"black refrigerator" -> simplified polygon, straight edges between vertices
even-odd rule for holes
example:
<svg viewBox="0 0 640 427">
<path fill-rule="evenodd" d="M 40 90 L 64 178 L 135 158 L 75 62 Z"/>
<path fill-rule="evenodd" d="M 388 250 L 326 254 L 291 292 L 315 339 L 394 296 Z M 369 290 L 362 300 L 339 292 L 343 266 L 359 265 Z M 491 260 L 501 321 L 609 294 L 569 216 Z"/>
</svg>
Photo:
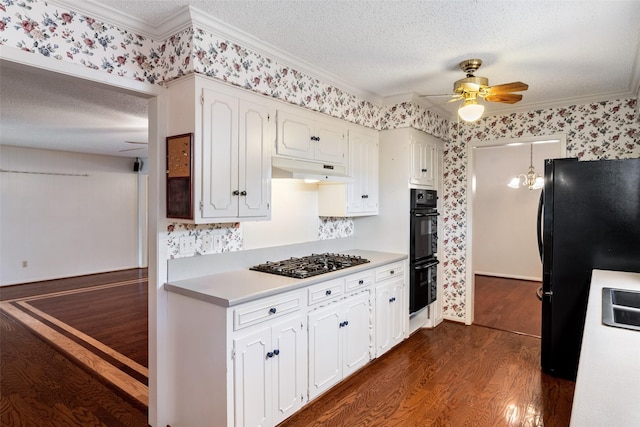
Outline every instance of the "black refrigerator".
<svg viewBox="0 0 640 427">
<path fill-rule="evenodd" d="M 541 363 L 543 371 L 557 377 L 575 380 L 577 371 L 592 269 L 598 269 L 640 272 L 640 159 L 581 161 L 574 159 L 553 159 L 545 161 L 545 182 L 538 214 L 538 237 L 543 267 L 541 351 Z"/>
</svg>

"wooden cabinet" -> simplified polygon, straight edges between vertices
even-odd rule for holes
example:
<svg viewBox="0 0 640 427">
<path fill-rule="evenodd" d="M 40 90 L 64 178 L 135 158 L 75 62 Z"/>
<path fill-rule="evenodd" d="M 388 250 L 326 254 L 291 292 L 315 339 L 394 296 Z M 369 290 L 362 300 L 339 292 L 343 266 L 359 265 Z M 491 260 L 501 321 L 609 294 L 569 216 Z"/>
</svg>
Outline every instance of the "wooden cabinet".
<svg viewBox="0 0 640 427">
<path fill-rule="evenodd" d="M 189 132 L 194 134 L 194 175 L 193 196 L 195 203 L 193 223 L 208 223 L 266 219 L 270 218 L 271 150 L 275 136 L 275 108 L 260 97 L 213 81 L 204 76 L 189 76 L 169 85 L 170 106 L 169 133 L 174 134 Z"/>
<path fill-rule="evenodd" d="M 363 128 L 359 129 L 349 129 L 348 146 L 348 172 L 352 181 L 348 183 L 324 183 L 318 188 L 319 215 L 338 217 L 373 215 L 378 215 L 378 163 L 379 155 L 378 132 Z"/>
<path fill-rule="evenodd" d="M 306 391 L 306 326 L 302 318 L 294 317 L 292 319 L 260 328 L 248 335 L 233 339 L 234 369 L 234 382 L 235 426 L 271 426 L 279 423 L 299 409 L 303 404 Z"/>
<path fill-rule="evenodd" d="M 277 134 L 276 155 L 319 162 L 325 162 L 336 165 L 342 165 L 346 163 L 347 145 L 346 137 L 347 133 L 344 122 L 329 117 L 325 118 L 319 113 L 307 112 L 303 110 L 279 109 L 277 113 Z"/>
<path fill-rule="evenodd" d="M 366 291 L 310 312 L 308 316 L 309 334 L 309 399 L 313 399 L 367 363 L 370 359 L 370 336 L 371 314 L 370 292 Z"/>
<path fill-rule="evenodd" d="M 405 289 L 404 266 L 402 263 L 396 263 L 376 270 L 375 299 L 375 356 L 379 357 L 404 339 L 407 310 L 405 296 Z"/>
</svg>

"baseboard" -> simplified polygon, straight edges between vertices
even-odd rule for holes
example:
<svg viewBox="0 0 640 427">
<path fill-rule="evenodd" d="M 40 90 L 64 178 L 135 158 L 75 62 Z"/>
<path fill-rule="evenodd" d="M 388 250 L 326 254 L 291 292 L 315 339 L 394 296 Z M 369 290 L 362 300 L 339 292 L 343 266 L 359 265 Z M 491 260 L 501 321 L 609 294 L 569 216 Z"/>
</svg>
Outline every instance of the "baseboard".
<svg viewBox="0 0 640 427">
<path fill-rule="evenodd" d="M 542 282 L 542 278 L 540 277 L 521 276 L 517 275 L 504 274 L 500 273 L 490 272 L 475 271 L 474 274 L 477 275 L 497 277 L 510 279 L 530 281 L 538 282 Z"/>
</svg>

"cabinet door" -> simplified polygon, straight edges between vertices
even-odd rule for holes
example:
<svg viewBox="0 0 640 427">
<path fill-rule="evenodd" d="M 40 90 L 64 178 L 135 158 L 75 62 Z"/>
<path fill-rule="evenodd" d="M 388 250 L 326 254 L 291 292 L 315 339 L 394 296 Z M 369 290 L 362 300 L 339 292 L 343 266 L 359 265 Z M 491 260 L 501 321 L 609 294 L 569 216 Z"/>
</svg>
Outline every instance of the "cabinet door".
<svg viewBox="0 0 640 427">
<path fill-rule="evenodd" d="M 316 137 L 315 146 L 314 159 L 320 161 L 340 165 L 345 164 L 346 160 L 347 143 L 346 138 L 346 129 L 336 120 L 316 120 L 314 128 L 314 136 Z"/>
<path fill-rule="evenodd" d="M 321 309 L 316 310 L 308 314 L 309 344 L 308 352 L 309 358 L 309 398 L 312 399 L 338 382 L 342 379 L 342 365 L 341 312 L 341 304 L 333 304 Z"/>
<path fill-rule="evenodd" d="M 375 289 L 375 303 L 376 311 L 375 315 L 376 347 L 376 357 L 378 357 L 403 340 L 404 336 L 404 325 L 403 318 L 406 314 L 404 307 L 404 280 L 400 278 L 380 286 Z"/>
<path fill-rule="evenodd" d="M 273 326 L 272 331 L 273 352 L 277 352 L 272 361 L 273 375 L 273 425 L 278 424 L 302 407 L 306 393 L 307 375 L 307 339 L 305 323 L 298 318 Z"/>
<path fill-rule="evenodd" d="M 202 218 L 233 217 L 238 217 L 238 196 L 233 193 L 238 190 L 238 98 L 204 88 L 203 93 L 202 166 Z"/>
<path fill-rule="evenodd" d="M 364 194 L 366 195 L 364 203 L 364 211 L 368 213 L 377 213 L 379 204 L 379 144 L 378 145 L 377 135 L 367 142 L 366 158 L 364 160 L 365 170 L 363 170 L 364 180 Z"/>
<path fill-rule="evenodd" d="M 417 139 L 414 135 L 411 145 L 411 177 L 410 182 L 414 184 L 428 186 L 433 186 L 434 182 L 434 157 L 435 145 L 425 140 Z"/>
<path fill-rule="evenodd" d="M 304 116 L 282 110 L 278 110 L 277 115 L 277 154 L 280 155 L 312 160 L 314 157 L 314 146 L 312 138 L 314 129 L 312 120 Z"/>
<path fill-rule="evenodd" d="M 351 131 L 349 133 L 349 174 L 354 181 L 347 184 L 347 213 L 363 213 L 366 188 L 366 178 L 367 144 L 362 135 Z"/>
<path fill-rule="evenodd" d="M 404 337 L 404 318 L 406 314 L 404 300 L 404 280 L 396 280 L 391 286 L 391 298 L 392 302 L 390 305 L 390 327 L 389 329 L 390 333 L 391 347 L 401 342 Z"/>
<path fill-rule="evenodd" d="M 271 178 L 271 154 L 272 140 L 274 133 L 272 128 L 275 121 L 275 109 L 246 100 L 241 99 L 239 105 L 239 157 L 238 161 L 239 175 L 239 185 L 238 213 L 240 217 L 265 217 L 269 215 Z"/>
<path fill-rule="evenodd" d="M 376 135 L 370 135 L 355 131 L 349 131 L 349 166 L 350 176 L 354 179 L 354 183 L 349 183 L 347 189 L 347 213 L 377 213 L 378 209 L 378 143 Z"/>
<path fill-rule="evenodd" d="M 392 311 L 392 290 L 390 286 L 386 285 L 375 288 L 375 327 L 376 349 L 376 357 L 378 357 L 388 350 L 391 347 L 392 337 L 390 320 Z"/>
<path fill-rule="evenodd" d="M 250 335 L 234 340 L 234 374 L 235 426 L 272 426 L 272 359 L 266 355 L 272 351 L 271 328 L 266 327 Z"/>
<path fill-rule="evenodd" d="M 343 377 L 350 375 L 368 362 L 371 358 L 371 313 L 370 294 L 368 291 L 363 293 L 349 298 L 344 301 L 343 333 L 344 347 Z"/>
</svg>

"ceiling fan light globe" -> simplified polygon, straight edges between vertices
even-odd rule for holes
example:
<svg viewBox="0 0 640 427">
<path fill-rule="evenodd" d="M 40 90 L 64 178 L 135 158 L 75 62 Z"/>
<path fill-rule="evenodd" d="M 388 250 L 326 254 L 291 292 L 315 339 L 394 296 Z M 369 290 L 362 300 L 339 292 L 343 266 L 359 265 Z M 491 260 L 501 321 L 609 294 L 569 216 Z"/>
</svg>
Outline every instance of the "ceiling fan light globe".
<svg viewBox="0 0 640 427">
<path fill-rule="evenodd" d="M 466 104 L 459 108 L 458 113 L 459 117 L 463 120 L 469 122 L 473 122 L 481 118 L 484 112 L 484 106 L 476 103 L 464 103 Z"/>
</svg>

